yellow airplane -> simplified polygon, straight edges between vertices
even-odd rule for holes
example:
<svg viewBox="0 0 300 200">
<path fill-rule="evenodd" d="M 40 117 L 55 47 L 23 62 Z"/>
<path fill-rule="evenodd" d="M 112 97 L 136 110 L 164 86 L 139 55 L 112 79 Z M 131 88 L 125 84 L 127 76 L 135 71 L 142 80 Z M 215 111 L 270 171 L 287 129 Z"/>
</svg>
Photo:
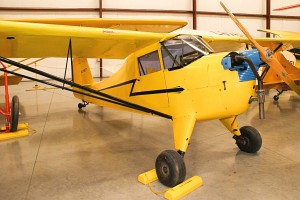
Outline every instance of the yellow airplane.
<svg viewBox="0 0 300 200">
<path fill-rule="evenodd" d="M 63 83 L 62 86 L 10 71 L 9 73 L 74 92 L 75 97 L 84 101 L 78 105 L 79 109 L 90 103 L 145 114 L 161 116 L 172 120 L 175 146 L 173 150 L 165 150 L 156 158 L 155 167 L 158 178 L 164 185 L 172 187 L 184 181 L 186 174 L 186 169 L 183 158 L 190 142 L 194 126 L 197 121 L 217 119 L 231 132 L 236 143 L 240 150 L 250 153 L 255 153 L 261 148 L 262 142 L 260 134 L 254 127 L 246 126 L 239 128 L 236 118 L 248 109 L 250 103 L 253 99 L 257 78 L 260 86 L 257 91 L 260 108 L 260 117 L 264 118 L 264 101 L 263 76 L 259 75 L 257 71 L 260 67 L 265 66 L 278 69 L 278 62 L 285 63 L 287 59 L 273 57 L 271 51 L 262 51 L 260 48 L 235 52 L 220 52 L 216 53 L 202 37 L 194 35 L 181 35 L 168 33 L 186 25 L 185 21 L 157 20 L 118 20 L 96 19 L 15 19 L 15 20 L 0 20 L 0 61 Z M 74 58 L 71 63 L 72 81 L 67 80 L 11 60 L 10 58 L 29 57 L 33 58 L 44 57 L 67 57 Z M 86 58 L 126 59 L 121 69 L 111 77 L 97 83 L 93 78 Z M 300 44 L 300 39 L 266 38 L 262 40 L 271 44 Z M 72 89 L 64 86 L 72 86 Z"/>
</svg>

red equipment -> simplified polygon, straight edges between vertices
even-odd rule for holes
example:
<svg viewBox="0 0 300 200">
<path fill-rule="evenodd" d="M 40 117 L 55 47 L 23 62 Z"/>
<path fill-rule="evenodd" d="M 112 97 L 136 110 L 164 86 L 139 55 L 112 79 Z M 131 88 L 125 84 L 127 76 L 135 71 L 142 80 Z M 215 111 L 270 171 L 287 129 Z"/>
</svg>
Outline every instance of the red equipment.
<svg viewBox="0 0 300 200">
<path fill-rule="evenodd" d="M 5 133 L 18 131 L 17 130 L 18 123 L 19 107 L 19 100 L 17 96 L 13 96 L 12 103 L 12 109 L 10 109 L 10 105 L 8 89 L 8 76 L 7 72 L 4 72 L 4 79 L 5 97 L 5 110 L 2 110 L 0 107 L 0 114 L 4 115 L 6 118 L 5 129 Z M 0 63 L 5 71 L 6 70 L 6 66 L 1 62 Z"/>
</svg>

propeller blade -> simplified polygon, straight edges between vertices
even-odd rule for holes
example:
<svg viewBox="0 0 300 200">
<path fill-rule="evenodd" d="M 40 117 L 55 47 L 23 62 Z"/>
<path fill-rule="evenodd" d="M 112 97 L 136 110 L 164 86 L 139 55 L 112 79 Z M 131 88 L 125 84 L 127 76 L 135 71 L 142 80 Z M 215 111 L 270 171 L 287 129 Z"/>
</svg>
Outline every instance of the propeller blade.
<svg viewBox="0 0 300 200">
<path fill-rule="evenodd" d="M 220 2 L 221 5 L 226 12 L 239 28 L 249 40 L 250 41 L 253 43 L 258 50 L 260 53 L 260 51 L 264 51 L 263 47 L 259 45 L 256 41 L 250 34 L 246 29 L 233 14 L 233 12 L 232 14 L 223 3 L 224 2 Z"/>
</svg>

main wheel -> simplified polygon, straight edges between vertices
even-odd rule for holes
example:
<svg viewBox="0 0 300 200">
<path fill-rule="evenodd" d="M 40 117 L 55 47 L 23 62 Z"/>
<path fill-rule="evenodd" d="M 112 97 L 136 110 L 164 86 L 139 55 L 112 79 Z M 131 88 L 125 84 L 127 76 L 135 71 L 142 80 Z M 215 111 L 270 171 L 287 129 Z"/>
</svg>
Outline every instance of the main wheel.
<svg viewBox="0 0 300 200">
<path fill-rule="evenodd" d="M 249 153 L 255 153 L 261 148 L 262 144 L 262 139 L 259 132 L 254 128 L 250 126 L 245 126 L 240 129 L 241 135 L 242 136 L 235 136 L 234 138 L 236 141 L 236 143 L 240 150 Z"/>
<path fill-rule="evenodd" d="M 181 183 L 185 180 L 186 173 L 186 169 L 185 164 L 183 158 L 178 152 L 171 150 L 165 150 L 157 157 L 155 167 L 156 167 L 156 171 L 159 181 L 163 184 L 169 187 L 173 187 Z"/>
<path fill-rule="evenodd" d="M 12 101 L 11 108 L 10 125 L 10 132 L 14 132 L 17 131 L 18 124 L 19 112 L 19 100 L 18 96 L 13 96 Z"/>
</svg>

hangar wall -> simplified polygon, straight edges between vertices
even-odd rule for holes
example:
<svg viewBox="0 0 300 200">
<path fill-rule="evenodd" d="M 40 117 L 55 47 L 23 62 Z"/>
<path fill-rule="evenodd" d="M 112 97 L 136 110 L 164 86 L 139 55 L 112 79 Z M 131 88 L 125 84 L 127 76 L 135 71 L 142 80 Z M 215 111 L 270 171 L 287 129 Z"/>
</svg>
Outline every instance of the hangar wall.
<svg viewBox="0 0 300 200">
<path fill-rule="evenodd" d="M 179 19 L 188 21 L 189 24 L 182 29 L 193 29 L 193 17 L 192 13 L 193 7 L 193 0 L 163 0 L 159 1 L 119 0 L 87 0 L 83 1 L 77 0 L 52 1 L 40 0 L 29 0 L 25 1 L 19 0 L 13 0 L 9 1 L 1 1 L 0 3 L 0 18 L 57 18 L 61 17 L 68 18 L 99 18 L 99 9 L 101 2 L 103 10 L 102 18 L 135 18 L 156 19 Z M 235 25 L 227 16 L 217 14 L 224 12 L 219 3 L 220 0 L 213 0 L 209 1 L 201 0 L 197 0 L 197 10 L 196 27 L 199 30 L 242 34 Z M 225 4 L 232 12 L 245 14 L 239 17 L 240 21 L 244 24 L 252 35 L 258 37 L 265 37 L 264 33 L 257 32 L 257 28 L 266 28 L 266 18 L 261 16 L 266 14 L 266 0 L 245 1 L 235 0 L 222 0 Z M 284 16 L 299 16 L 299 8 L 283 11 L 271 11 L 271 15 L 278 16 L 271 19 L 271 29 L 293 31 L 300 31 L 300 19 L 285 19 Z M 65 59 L 47 59 L 38 63 L 37 66 L 43 70 L 61 77 L 64 73 Z M 104 76 L 109 76 L 120 67 L 123 61 L 117 60 L 103 60 Z M 299 3 L 299 0 L 273 0 L 271 3 L 271 10 L 280 7 Z M 99 62 L 95 59 L 90 59 L 89 62 L 92 68 L 93 73 L 95 77 L 99 77 Z M 164 13 L 160 12 L 142 12 L 154 10 L 165 11 Z M 1 9 L 2 8 L 26 8 L 17 10 L 11 9 Z M 53 8 L 51 9 L 37 10 L 37 8 Z M 36 8 L 33 10 L 28 10 L 28 8 Z M 70 72 L 66 77 L 71 77 Z M 134 12 L 134 10 L 139 10 L 139 12 Z M 60 9 L 54 11 L 55 8 Z"/>
</svg>

